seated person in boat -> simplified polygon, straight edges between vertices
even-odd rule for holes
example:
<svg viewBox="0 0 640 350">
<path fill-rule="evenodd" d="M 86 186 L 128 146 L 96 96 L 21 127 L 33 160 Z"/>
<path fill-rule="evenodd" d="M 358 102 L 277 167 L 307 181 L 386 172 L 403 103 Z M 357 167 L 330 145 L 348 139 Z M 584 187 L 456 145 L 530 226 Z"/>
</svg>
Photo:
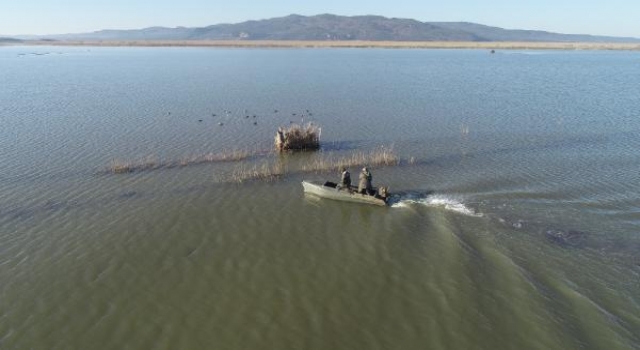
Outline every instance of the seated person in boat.
<svg viewBox="0 0 640 350">
<path fill-rule="evenodd" d="M 367 167 L 364 167 L 361 172 L 359 176 L 359 181 L 358 192 L 362 194 L 367 194 L 371 195 L 374 193 L 372 185 L 372 176 L 370 171 L 369 171 Z"/>
<path fill-rule="evenodd" d="M 337 188 L 341 189 L 350 190 L 351 186 L 351 182 L 350 173 L 345 169 L 347 168 L 343 167 L 341 169 L 341 181 Z"/>
</svg>

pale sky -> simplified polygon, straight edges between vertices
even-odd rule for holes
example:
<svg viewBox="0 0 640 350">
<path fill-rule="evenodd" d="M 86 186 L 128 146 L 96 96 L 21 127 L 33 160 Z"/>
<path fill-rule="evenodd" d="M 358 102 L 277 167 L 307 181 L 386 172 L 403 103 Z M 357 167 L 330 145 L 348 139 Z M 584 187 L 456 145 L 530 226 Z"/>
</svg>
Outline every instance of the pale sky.
<svg viewBox="0 0 640 350">
<path fill-rule="evenodd" d="M 543 30 L 569 34 L 585 34 L 636 37 L 640 39 L 640 0 L 530 0 L 526 1 L 510 0 L 350 0 L 295 1 L 291 0 L 226 0 L 146 0 L 0 0 L 0 35 L 34 34 L 39 35 L 89 32 L 104 29 L 139 29 L 152 26 L 181 27 L 196 27 L 222 23 L 231 23 L 285 16 L 290 14 L 311 15 L 326 13 L 349 16 L 370 14 L 388 17 L 410 18 L 422 21 L 465 21 L 511 29 Z"/>
</svg>

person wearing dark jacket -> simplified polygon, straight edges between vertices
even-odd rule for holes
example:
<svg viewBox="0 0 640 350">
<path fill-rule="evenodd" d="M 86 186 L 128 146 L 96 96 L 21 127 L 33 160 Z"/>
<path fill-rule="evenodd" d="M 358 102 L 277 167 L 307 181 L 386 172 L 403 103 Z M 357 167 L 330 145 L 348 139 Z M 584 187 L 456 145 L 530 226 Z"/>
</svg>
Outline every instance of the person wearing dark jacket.
<svg viewBox="0 0 640 350">
<path fill-rule="evenodd" d="M 359 176 L 359 181 L 358 192 L 363 194 L 367 194 L 371 195 L 373 193 L 372 182 L 372 177 L 371 173 L 368 169 L 367 167 L 364 167 L 361 172 Z"/>
<path fill-rule="evenodd" d="M 340 188 L 343 189 L 349 190 L 351 186 L 351 182 L 350 173 L 345 169 L 347 168 L 343 167 L 341 169 L 341 179 Z"/>
</svg>

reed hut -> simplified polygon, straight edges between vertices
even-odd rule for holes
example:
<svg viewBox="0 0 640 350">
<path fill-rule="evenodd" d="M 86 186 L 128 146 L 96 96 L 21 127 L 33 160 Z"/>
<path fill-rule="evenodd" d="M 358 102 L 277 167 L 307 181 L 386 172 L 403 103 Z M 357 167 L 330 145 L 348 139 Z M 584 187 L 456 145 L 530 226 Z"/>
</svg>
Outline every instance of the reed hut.
<svg viewBox="0 0 640 350">
<path fill-rule="evenodd" d="M 311 123 L 306 124 L 292 124 L 287 128 L 279 127 L 275 137 L 275 148 L 280 151 L 291 150 L 316 150 L 320 148 L 320 144 L 319 140 L 321 132 L 321 128 Z"/>
</svg>

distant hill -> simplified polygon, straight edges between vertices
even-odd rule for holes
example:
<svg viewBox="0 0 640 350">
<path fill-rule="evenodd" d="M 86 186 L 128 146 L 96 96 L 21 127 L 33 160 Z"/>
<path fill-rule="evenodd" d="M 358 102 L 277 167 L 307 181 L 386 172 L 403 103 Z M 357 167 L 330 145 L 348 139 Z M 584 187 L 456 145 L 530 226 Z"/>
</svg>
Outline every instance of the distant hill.
<svg viewBox="0 0 640 350">
<path fill-rule="evenodd" d="M 472 23 L 464 22 L 432 22 L 432 24 L 448 29 L 465 31 L 474 33 L 488 41 L 513 41 L 536 42 L 591 42 L 626 43 L 624 42 L 636 43 L 640 42 L 639 38 L 600 36 L 581 34 L 563 34 L 544 31 L 530 30 L 512 30 Z"/>
<path fill-rule="evenodd" d="M 12 43 L 21 43 L 23 40 L 13 38 L 5 37 L 0 37 L 0 44 L 5 43 L 11 44 Z"/>
<path fill-rule="evenodd" d="M 196 28 L 179 27 L 175 28 L 155 27 L 132 30 L 105 30 L 89 33 L 44 36 L 49 39 L 68 40 L 348 40 L 385 41 L 463 41 L 482 42 L 505 41 L 540 42 L 584 42 L 639 43 L 640 39 L 601 36 L 563 34 L 529 30 L 512 30 L 465 22 L 422 22 L 411 19 L 389 18 L 378 16 L 356 16 L 350 17 L 327 14 L 312 16 L 291 15 L 283 17 L 261 20 L 255 20 L 234 24 L 220 24 Z"/>
</svg>

